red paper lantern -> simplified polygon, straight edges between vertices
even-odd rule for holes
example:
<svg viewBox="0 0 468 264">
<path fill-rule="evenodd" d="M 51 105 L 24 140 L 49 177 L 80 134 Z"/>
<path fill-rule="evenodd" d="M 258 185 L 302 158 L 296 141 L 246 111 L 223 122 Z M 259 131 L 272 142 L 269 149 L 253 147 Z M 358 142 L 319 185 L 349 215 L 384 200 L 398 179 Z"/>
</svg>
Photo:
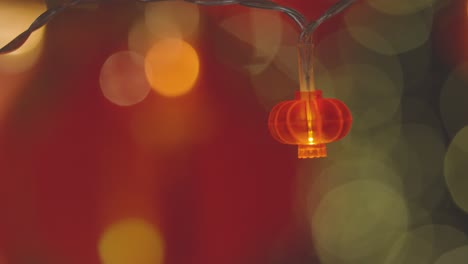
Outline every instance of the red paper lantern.
<svg viewBox="0 0 468 264">
<path fill-rule="evenodd" d="M 269 118 L 269 129 L 273 137 L 278 141 L 285 144 L 298 145 L 298 158 L 310 158 L 327 157 L 326 148 L 325 144 L 336 141 L 342 138 L 349 132 L 352 121 L 351 113 L 344 103 L 336 99 L 322 98 L 322 91 L 316 89 L 315 91 L 297 92 L 296 99 L 282 102 L 275 106 L 270 113 Z"/>
</svg>

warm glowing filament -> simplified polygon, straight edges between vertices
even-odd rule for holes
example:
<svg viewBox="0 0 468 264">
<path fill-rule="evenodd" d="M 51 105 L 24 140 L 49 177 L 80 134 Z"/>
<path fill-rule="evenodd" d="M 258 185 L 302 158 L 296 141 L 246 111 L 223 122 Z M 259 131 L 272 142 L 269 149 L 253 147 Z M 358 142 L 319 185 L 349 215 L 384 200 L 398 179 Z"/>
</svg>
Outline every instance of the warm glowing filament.
<svg viewBox="0 0 468 264">
<path fill-rule="evenodd" d="M 306 110 L 307 128 L 308 143 L 313 145 L 313 138 L 312 121 L 312 113 L 311 109 L 310 100 L 307 99 L 309 99 L 307 95 L 306 102 Z"/>
</svg>

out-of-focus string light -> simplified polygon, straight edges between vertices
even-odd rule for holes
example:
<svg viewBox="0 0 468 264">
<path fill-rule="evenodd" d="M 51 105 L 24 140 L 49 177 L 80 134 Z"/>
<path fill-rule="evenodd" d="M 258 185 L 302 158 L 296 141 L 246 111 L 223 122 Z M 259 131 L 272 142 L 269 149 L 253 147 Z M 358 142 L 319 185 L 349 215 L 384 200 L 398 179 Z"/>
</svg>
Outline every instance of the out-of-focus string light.
<svg viewBox="0 0 468 264">
<path fill-rule="evenodd" d="M 414 0 L 410 1 L 406 0 L 394 0 L 390 1 L 386 0 L 366 0 L 369 4 L 369 5 L 378 10 L 385 13 L 392 15 L 404 15 L 414 13 L 427 8 L 431 7 L 435 0 Z"/>
<path fill-rule="evenodd" d="M 462 246 L 466 246 L 468 243 L 468 238 L 464 232 L 455 228 L 452 226 L 436 224 L 426 226 L 426 229 L 430 229 L 429 233 L 430 232 L 434 241 L 434 245 L 432 251 L 432 259 L 433 263 L 439 258 L 446 253 L 454 249 Z"/>
<path fill-rule="evenodd" d="M 132 24 L 128 33 L 128 49 L 141 55 L 145 56 L 148 51 L 157 40 L 151 33 L 147 27 L 144 19 L 138 17 Z"/>
<path fill-rule="evenodd" d="M 390 15 L 383 14 L 363 3 L 359 8 L 353 9 L 345 15 L 345 22 L 348 30 L 353 38 L 362 45 L 377 52 L 388 55 L 393 55 L 405 52 L 420 46 L 427 41 L 431 32 L 431 27 L 433 16 L 432 8 L 427 9 L 413 14 L 401 15 L 396 19 Z"/>
<path fill-rule="evenodd" d="M 165 38 L 188 38 L 197 32 L 200 20 L 200 16 L 198 6 L 182 1 L 169 1 L 167 2 L 160 2 L 150 3 L 145 6 L 145 22 L 146 26 L 152 35 L 158 39 Z"/>
<path fill-rule="evenodd" d="M 315 178 L 310 186 L 309 194 L 310 194 L 309 200 L 319 200 L 330 191 L 344 184 L 357 180 L 364 183 L 369 180 L 383 184 L 399 192 L 403 191 L 403 184 L 397 173 L 391 169 L 391 165 L 389 162 L 375 156 L 371 158 L 357 156 L 350 158 L 345 161 L 334 162 L 330 164 L 330 166 L 323 170 L 322 173 Z M 314 204 L 310 204 L 310 209 L 313 210 Z"/>
<path fill-rule="evenodd" d="M 468 194 L 466 190 L 466 187 L 468 183 L 468 179 L 466 175 L 468 168 L 467 160 L 468 156 L 468 125 L 458 132 L 452 141 L 448 149 L 445 157 L 444 170 L 445 179 L 447 186 L 454 201 L 463 211 L 468 212 Z"/>
<path fill-rule="evenodd" d="M 382 263 L 377 261 L 365 261 L 369 258 L 384 250 L 388 249 L 399 235 L 407 230 L 409 217 L 406 203 L 401 195 L 386 184 L 368 179 L 359 179 L 337 186 L 325 195 L 312 215 L 311 224 L 321 263 Z"/>
<path fill-rule="evenodd" d="M 270 131 L 281 143 L 299 145 L 298 158 L 307 158 L 326 157 L 325 143 L 333 142 L 345 136 L 349 131 L 352 120 L 350 112 L 344 103 L 335 99 L 322 99 L 321 91 L 315 90 L 315 86 L 313 66 L 314 48 L 313 33 L 322 23 L 341 12 L 342 12 L 357 0 L 341 0 L 334 4 L 316 20 L 308 22 L 302 14 L 295 10 L 267 0 L 184 0 L 188 2 L 201 5 L 213 6 L 239 4 L 247 7 L 278 11 L 283 13 L 292 18 L 301 30 L 298 47 L 300 92 L 294 101 L 284 102 L 275 107 L 270 115 L 269 122 Z M 170 38 L 158 42 L 146 53 L 145 62 L 145 72 L 151 86 L 158 92 L 165 96 L 172 97 L 184 94 L 190 90 L 198 76 L 199 66 L 197 52 L 187 43 L 178 39 Z M 64 4 L 49 9 L 37 18 L 28 29 L 0 49 L 0 54 L 8 53 L 20 48 L 33 32 L 43 26 L 52 18 L 66 9 L 80 4 L 99 1 L 73 0 Z M 153 15 L 153 9 L 149 6 L 146 10 L 146 25 L 157 30 L 161 23 L 166 25 L 161 28 L 167 28 L 167 21 Z M 198 22 L 198 16 L 192 11 L 182 20 L 189 28 Z M 285 114 L 281 111 L 285 105 L 298 106 L 294 112 Z M 259 55 L 264 56 L 271 53 L 271 48 L 265 45 Z M 163 0 L 138 0 L 142 2 L 160 2 Z M 287 134 L 289 138 L 285 140 L 283 136 Z"/>
<path fill-rule="evenodd" d="M 136 52 L 144 56 L 155 43 L 164 39 L 172 38 L 175 39 L 191 39 L 196 36 L 200 22 L 200 14 L 197 6 L 183 1 L 171 1 L 167 2 L 163 2 L 151 3 L 146 6 L 144 16 L 136 19 L 130 29 L 128 36 L 128 46 L 129 50 Z"/>
<path fill-rule="evenodd" d="M 3 26 L 0 31 L 0 43 L 3 44 L 8 41 L 30 23 L 31 20 L 46 9 L 44 4 L 33 3 L 1 2 L 0 5 L 0 22 Z M 20 48 L 10 53 L 0 57 L 0 72 L 13 73 L 18 73 L 26 71 L 36 64 L 41 54 L 43 43 L 44 29 L 43 27 L 31 36 L 31 39 Z"/>
<path fill-rule="evenodd" d="M 136 263 L 143 264 L 162 264 L 164 257 L 164 244 L 162 236 L 158 230 L 147 221 L 137 218 L 131 218 L 119 221 L 107 227 L 103 234 L 102 234 L 98 243 L 98 252 L 103 264 L 132 264 Z"/>
<path fill-rule="evenodd" d="M 384 258 L 383 264 L 390 264 L 394 263 L 403 264 L 420 264 L 431 263 L 432 255 L 428 254 L 433 250 L 435 241 L 434 240 L 434 236 L 431 229 L 425 227 L 418 228 L 401 233 L 390 248 L 390 249 Z"/>
<path fill-rule="evenodd" d="M 354 126 L 355 129 L 363 130 L 376 127 L 391 119 L 397 113 L 400 102 L 401 89 L 386 73 L 372 65 L 360 64 L 350 64 L 349 63 L 341 66 L 331 72 L 332 76 L 332 83 L 336 91 L 336 94 L 353 109 L 353 113 L 357 120 L 355 121 Z"/>
<path fill-rule="evenodd" d="M 102 93 L 108 100 L 117 105 L 124 106 L 128 106 L 136 104 L 142 101 L 147 96 L 151 89 L 144 74 L 144 58 L 140 55 L 134 52 L 126 51 L 122 51 L 114 54 L 108 58 L 102 67 L 100 75 L 100 85 Z"/>
<path fill-rule="evenodd" d="M 180 96 L 189 92 L 193 86 L 199 74 L 199 61 L 198 54 L 192 46 L 186 42 L 180 39 L 167 39 L 156 42 L 146 55 L 145 60 L 145 68 L 146 76 L 152 88 L 163 96 L 172 97 Z"/>
<path fill-rule="evenodd" d="M 459 247 L 447 252 L 438 259 L 435 263 L 436 264 L 465 264 L 468 258 L 468 247 L 466 244 L 465 246 Z"/>
<path fill-rule="evenodd" d="M 389 264 L 397 263 L 400 264 L 420 264 L 433 263 L 443 254 L 455 248 L 466 245 L 467 241 L 466 235 L 462 232 L 450 226 L 434 224 L 428 224 L 413 229 L 403 233 L 401 235 L 395 242 L 385 255 L 384 260 L 380 263 Z M 458 263 L 456 262 L 448 262 L 445 264 L 452 263 Z"/>
<path fill-rule="evenodd" d="M 283 24 L 280 15 L 276 13 L 267 12 L 263 10 L 251 10 L 250 12 L 244 13 L 226 18 L 220 24 L 220 29 L 215 38 L 216 53 L 221 61 L 238 69 L 242 69 L 253 75 L 257 75 L 264 71 L 273 61 L 280 47 L 282 36 L 282 31 Z M 233 49 L 241 52 L 232 53 Z M 225 33 L 228 33 L 230 37 L 225 37 Z"/>
</svg>

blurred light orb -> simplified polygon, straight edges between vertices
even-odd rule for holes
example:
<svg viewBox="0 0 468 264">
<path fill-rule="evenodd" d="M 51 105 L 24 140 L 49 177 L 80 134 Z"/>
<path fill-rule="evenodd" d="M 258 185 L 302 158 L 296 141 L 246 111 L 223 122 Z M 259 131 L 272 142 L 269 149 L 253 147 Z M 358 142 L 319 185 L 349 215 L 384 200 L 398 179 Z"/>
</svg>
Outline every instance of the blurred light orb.
<svg viewBox="0 0 468 264">
<path fill-rule="evenodd" d="M 401 234 L 402 235 L 398 238 L 390 249 L 388 254 L 385 258 L 384 264 L 392 264 L 396 263 L 401 264 L 425 264 L 430 263 L 431 257 L 432 257 L 430 253 L 432 251 L 434 242 L 434 238 L 429 235 L 422 233 L 426 230 L 419 228 L 418 229 L 409 231 Z M 430 239 L 427 238 L 428 235 Z"/>
<path fill-rule="evenodd" d="M 297 80 L 292 79 L 276 66 L 272 64 L 259 74 L 255 75 L 251 75 L 250 83 L 254 91 L 259 104 L 261 104 L 266 111 L 270 111 L 278 102 L 287 100 L 292 99 L 299 86 Z M 294 60 L 298 60 L 295 57 Z"/>
<path fill-rule="evenodd" d="M 250 82 L 260 104 L 268 111 L 280 101 L 283 101 L 294 98 L 294 94 L 297 90 L 299 86 L 298 81 L 298 61 L 297 39 L 298 33 L 292 24 L 282 23 L 282 39 L 279 48 L 273 58 L 272 62 L 268 64 L 264 64 L 265 68 L 258 67 L 258 71 L 250 71 Z M 315 69 L 315 75 L 322 77 L 322 73 L 318 70 L 323 69 L 317 66 L 313 68 Z M 328 89 L 323 91 L 326 97 L 335 97 L 328 94 Z M 320 87 L 329 87 L 327 86 L 317 86 Z"/>
<path fill-rule="evenodd" d="M 318 177 L 314 178 L 314 182 L 311 184 L 310 195 L 314 196 L 318 195 L 321 197 L 325 196 L 327 193 L 338 187 L 357 180 L 371 180 L 378 183 L 383 184 L 397 191 L 401 191 L 402 187 L 402 182 L 398 175 L 391 169 L 391 165 L 385 160 L 376 158 L 376 156 L 369 157 L 358 155 L 353 156 L 348 156 L 347 160 L 343 159 L 339 159 L 323 169 L 321 174 Z"/>
<path fill-rule="evenodd" d="M 133 22 L 130 28 L 128 35 L 128 49 L 144 56 L 147 52 L 157 40 L 149 31 L 145 23 L 144 19 L 138 19 Z"/>
<path fill-rule="evenodd" d="M 440 255 L 448 250 L 464 245 L 467 241 L 466 236 L 460 231 L 450 226 L 429 224 L 414 229 L 404 233 L 395 241 L 394 245 L 390 248 L 383 264 L 392 264 L 396 263 L 401 264 L 420 264 L 433 263 Z"/>
<path fill-rule="evenodd" d="M 123 51 L 111 55 L 102 66 L 99 78 L 101 90 L 105 98 L 116 105 L 123 106 L 128 106 L 136 104 L 144 100 L 151 90 L 151 88 L 147 80 L 145 75 L 144 58 L 140 55 L 134 52 L 128 51 Z"/>
<path fill-rule="evenodd" d="M 356 41 L 367 48 L 379 53 L 387 55 L 393 55 L 409 51 L 422 45 L 428 40 L 432 29 L 433 10 L 429 9 L 413 14 L 398 17 L 396 20 L 394 16 L 386 15 L 376 11 L 366 5 L 360 5 L 349 10 L 345 15 L 345 22 L 347 29 L 355 41 Z"/>
<path fill-rule="evenodd" d="M 199 9 L 198 5 L 182 1 L 170 1 L 168 2 L 163 2 L 149 3 L 145 5 L 145 23 L 147 28 L 155 38 L 186 38 L 195 34 L 198 28 L 200 19 Z"/>
<path fill-rule="evenodd" d="M 195 84 L 199 74 L 199 60 L 198 55 L 194 48 L 191 45 L 184 41 L 179 39 L 167 39 L 156 42 L 146 55 L 145 60 L 145 68 L 146 76 L 152 88 L 161 95 L 168 97 L 175 97 L 183 95 L 189 92 Z"/>
<path fill-rule="evenodd" d="M 466 264 L 468 259 L 468 245 L 464 245 L 466 246 L 459 247 L 443 254 L 434 264 Z"/>
<path fill-rule="evenodd" d="M 297 44 L 293 46 L 281 46 L 273 62 L 273 66 L 279 70 L 288 77 L 299 85 L 298 74 L 298 51 Z M 314 66 L 314 70 L 316 70 L 315 68 Z M 323 86 L 318 86 L 321 87 Z"/>
<path fill-rule="evenodd" d="M 394 80 L 390 78 L 387 74 L 380 69 L 372 65 L 362 64 L 346 64 L 331 71 L 333 83 L 332 88 L 335 92 L 336 98 L 340 98 L 351 110 L 354 119 L 353 130 L 363 131 L 383 124 L 395 116 L 399 111 L 400 100 L 402 87 L 397 86 Z"/>
<path fill-rule="evenodd" d="M 2 25 L 0 32 L 0 46 L 4 46 L 27 28 L 28 28 L 33 20 L 47 9 L 44 3 L 21 3 L 8 1 L 10 2 L 0 2 L 0 25 Z M 0 72 L 11 73 L 20 73 L 28 70 L 36 64 L 42 52 L 45 28 L 41 28 L 32 34 L 22 47 L 12 53 L 6 54 L 0 56 Z"/>
<path fill-rule="evenodd" d="M 468 125 L 468 107 L 466 107 L 466 102 L 468 102 L 468 62 L 457 66 L 455 70 L 449 76 L 442 89 L 440 96 L 440 111 L 445 128 L 450 137 L 454 137 L 457 132 L 465 126 Z"/>
<path fill-rule="evenodd" d="M 268 111 L 280 101 L 290 100 L 295 97 L 295 93 L 299 88 L 298 73 L 297 42 L 293 45 L 289 46 L 285 45 L 281 46 L 272 63 L 263 71 L 251 76 L 251 84 L 259 102 Z M 317 58 L 314 58 L 313 62 L 314 70 L 314 76 L 317 88 L 323 89 L 324 97 L 332 98 L 336 98 L 333 91 L 333 86 L 331 83 L 331 78 L 329 72 Z M 284 25 L 284 28 L 291 32 L 290 26 Z M 297 39 L 297 34 L 295 31 L 295 36 Z"/>
<path fill-rule="evenodd" d="M 347 137 L 333 145 L 330 145 L 330 152 L 333 151 L 334 155 L 330 159 L 338 162 L 358 159 L 370 161 L 379 160 L 387 164 L 391 164 L 392 168 L 394 165 L 391 159 L 391 154 L 401 137 L 401 125 L 400 114 L 398 111 L 394 119 L 393 119 L 373 128 L 361 130 L 357 130 L 352 129 Z M 350 157 L 354 157 L 351 160 Z"/>
<path fill-rule="evenodd" d="M 432 250 L 432 263 L 438 259 L 442 255 L 448 251 L 455 248 L 467 245 L 468 243 L 468 239 L 466 235 L 460 230 L 448 225 L 431 225 L 427 227 L 429 227 L 432 229 L 434 242 L 434 246 Z"/>
<path fill-rule="evenodd" d="M 459 208 L 468 213 L 468 191 L 467 193 L 468 179 L 467 175 L 468 167 L 468 126 L 466 126 L 456 134 L 449 146 L 445 156 L 444 173 L 446 183 L 452 198 Z"/>
<path fill-rule="evenodd" d="M 413 13 L 421 10 L 427 8 L 431 7 L 435 0 L 410 0 L 412 1 L 404 0 L 391 0 L 393 1 L 385 0 L 366 0 L 370 6 L 384 13 L 392 15 L 404 15 Z"/>
<path fill-rule="evenodd" d="M 311 219 L 312 235 L 316 243 L 318 252 L 321 259 L 335 259 L 339 261 L 329 263 L 359 263 L 363 259 L 389 247 L 400 233 L 407 229 L 408 221 L 408 213 L 405 201 L 398 192 L 382 183 L 367 179 L 359 179 L 339 186 L 329 192 L 320 202 Z"/>
<path fill-rule="evenodd" d="M 345 91 L 349 94 L 352 90 L 345 88 L 350 85 L 342 86 L 338 86 L 333 84 L 335 77 L 331 74 L 341 67 L 346 67 L 347 64 L 356 65 L 366 65 L 375 69 L 380 72 L 379 76 L 383 76 L 392 82 L 394 87 L 401 91 L 404 83 L 402 64 L 400 59 L 397 55 L 390 56 L 377 53 L 361 45 L 354 40 L 347 30 L 341 30 L 330 34 L 323 38 L 320 42 L 316 44 L 315 51 L 316 57 L 314 63 L 316 74 L 316 79 L 317 87 L 324 90 L 324 94 L 328 96 L 340 98 L 339 94 Z M 367 80 L 367 77 L 356 79 L 358 82 Z M 320 87 L 327 87 L 326 89 Z"/>
<path fill-rule="evenodd" d="M 282 25 L 281 43 L 273 61 L 273 64 L 280 70 L 289 76 L 293 80 L 298 81 L 298 48 L 297 37 L 300 33 L 296 27 L 292 24 L 283 22 Z M 316 67 L 314 67 L 315 73 L 317 74 Z M 333 97 L 330 95 L 325 95 L 328 97 Z M 315 55 L 313 59 L 316 59 Z"/>
<path fill-rule="evenodd" d="M 116 222 L 109 226 L 102 235 L 98 244 L 98 253 L 103 264 L 159 264 L 163 263 L 164 246 L 162 236 L 158 230 L 149 223 L 141 219 L 135 218 L 136 219 L 131 218 Z"/>
<path fill-rule="evenodd" d="M 220 27 L 222 31 L 217 34 L 216 48 L 217 54 L 221 61 L 226 62 L 234 67 L 243 69 L 252 75 L 256 75 L 264 71 L 273 61 L 282 43 L 283 31 L 284 24 L 281 18 L 280 14 L 264 10 L 252 9 L 247 12 L 239 15 L 229 17 L 221 22 Z"/>
</svg>

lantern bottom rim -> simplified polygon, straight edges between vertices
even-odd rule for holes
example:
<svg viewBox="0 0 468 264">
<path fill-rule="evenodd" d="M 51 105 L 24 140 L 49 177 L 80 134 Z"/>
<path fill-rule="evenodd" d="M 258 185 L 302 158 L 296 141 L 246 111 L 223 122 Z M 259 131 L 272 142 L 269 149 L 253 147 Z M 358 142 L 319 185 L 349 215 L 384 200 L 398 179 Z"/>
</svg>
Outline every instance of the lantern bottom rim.
<svg viewBox="0 0 468 264">
<path fill-rule="evenodd" d="M 298 158 L 302 159 L 311 158 L 322 158 L 327 156 L 327 153 L 325 144 L 318 144 L 314 145 L 299 145 L 298 148 Z"/>
</svg>

